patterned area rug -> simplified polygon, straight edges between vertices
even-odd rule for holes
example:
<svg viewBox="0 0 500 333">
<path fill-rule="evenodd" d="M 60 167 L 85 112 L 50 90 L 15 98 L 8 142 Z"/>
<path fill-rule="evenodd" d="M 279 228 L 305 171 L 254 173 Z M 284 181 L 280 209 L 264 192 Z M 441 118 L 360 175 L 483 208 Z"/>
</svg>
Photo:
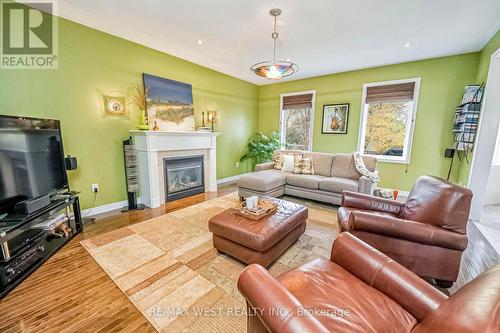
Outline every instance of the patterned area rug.
<svg viewBox="0 0 500 333">
<path fill-rule="evenodd" d="M 84 247 L 130 300 L 159 332 L 244 332 L 246 328 L 246 303 L 235 286 L 239 275 L 246 265 L 225 254 L 218 254 L 212 245 L 211 234 L 208 230 L 208 221 L 210 217 L 234 205 L 239 198 L 235 193 L 164 215 L 132 226 L 119 229 L 81 242 Z M 305 233 L 267 269 L 276 276 L 306 262 L 319 257 L 329 258 L 332 243 L 338 232 L 336 216 L 336 209 L 332 206 L 322 205 L 291 199 L 309 207 L 309 217 Z"/>
</svg>

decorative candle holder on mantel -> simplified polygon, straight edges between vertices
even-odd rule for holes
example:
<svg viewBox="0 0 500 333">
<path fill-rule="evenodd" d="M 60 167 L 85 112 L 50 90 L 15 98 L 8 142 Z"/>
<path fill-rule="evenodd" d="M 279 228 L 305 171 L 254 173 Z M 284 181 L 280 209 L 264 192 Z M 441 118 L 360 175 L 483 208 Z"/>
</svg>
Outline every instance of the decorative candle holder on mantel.
<svg viewBox="0 0 500 333">
<path fill-rule="evenodd" d="M 207 114 L 207 119 L 210 123 L 211 121 L 211 131 L 214 132 L 214 123 L 216 122 L 217 112 L 215 111 L 208 111 Z"/>
<path fill-rule="evenodd" d="M 202 126 L 198 127 L 197 130 L 200 131 L 212 131 L 211 128 L 205 125 L 205 113 L 206 112 L 202 111 L 202 117 L 201 115 L 202 122 Z"/>
</svg>

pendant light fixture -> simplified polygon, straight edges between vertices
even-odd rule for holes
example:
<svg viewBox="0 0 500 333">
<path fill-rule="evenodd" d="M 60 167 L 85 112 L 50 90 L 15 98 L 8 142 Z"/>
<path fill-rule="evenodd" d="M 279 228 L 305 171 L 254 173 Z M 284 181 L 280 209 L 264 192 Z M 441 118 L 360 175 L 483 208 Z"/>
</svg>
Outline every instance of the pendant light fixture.
<svg viewBox="0 0 500 333">
<path fill-rule="evenodd" d="M 293 74 L 298 71 L 299 68 L 298 65 L 289 61 L 282 61 L 276 60 L 276 41 L 278 37 L 277 28 L 277 18 L 281 13 L 281 9 L 275 8 L 270 10 L 270 15 L 274 17 L 274 30 L 272 34 L 273 42 L 273 61 L 267 61 L 254 64 L 251 69 L 256 75 L 270 79 L 274 80 L 278 80 L 282 78 Z"/>
</svg>

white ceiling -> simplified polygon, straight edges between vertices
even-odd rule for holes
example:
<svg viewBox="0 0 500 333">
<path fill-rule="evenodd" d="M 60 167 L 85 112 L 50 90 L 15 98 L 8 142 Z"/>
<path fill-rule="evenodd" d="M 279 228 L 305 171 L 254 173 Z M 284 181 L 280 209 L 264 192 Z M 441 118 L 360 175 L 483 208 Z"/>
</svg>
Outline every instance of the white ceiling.
<svg viewBox="0 0 500 333">
<path fill-rule="evenodd" d="M 278 19 L 279 39 L 277 57 L 283 60 L 289 58 L 300 66 L 299 72 L 287 79 L 296 79 L 377 66 L 476 51 L 480 50 L 500 26 L 500 0 L 270 0 L 59 0 L 59 15 L 68 19 L 167 53 L 259 85 L 276 82 L 255 76 L 249 69 L 254 63 L 272 59 L 272 18 L 267 12 L 274 7 L 282 8 L 283 13 Z M 197 40 L 202 40 L 204 44 L 198 45 Z M 411 47 L 405 47 L 405 43 L 410 43 Z"/>
</svg>

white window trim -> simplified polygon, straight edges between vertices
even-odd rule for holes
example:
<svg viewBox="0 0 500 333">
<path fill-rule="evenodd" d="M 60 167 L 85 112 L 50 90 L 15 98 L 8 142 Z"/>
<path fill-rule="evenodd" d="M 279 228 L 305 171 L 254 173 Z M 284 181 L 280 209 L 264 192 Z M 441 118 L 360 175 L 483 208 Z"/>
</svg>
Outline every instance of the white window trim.
<svg viewBox="0 0 500 333">
<path fill-rule="evenodd" d="M 417 113 L 421 79 L 420 77 L 405 79 L 379 82 L 367 83 L 363 84 L 362 98 L 361 103 L 361 115 L 358 139 L 358 151 L 363 153 L 364 149 L 365 141 L 366 127 L 368 111 L 368 106 L 365 102 L 367 89 L 368 87 L 395 84 L 415 82 L 415 86 L 411 121 L 409 130 L 405 139 L 405 145 L 407 148 L 402 157 L 394 156 L 372 155 L 368 154 L 366 155 L 375 157 L 380 162 L 406 164 L 410 164 L 413 139 Z"/>
<path fill-rule="evenodd" d="M 285 123 L 283 117 L 284 113 L 283 112 L 283 98 L 287 96 L 291 96 L 298 95 L 308 94 L 312 93 L 312 97 L 311 118 L 311 123 L 309 131 L 309 138 L 310 136 L 308 151 L 312 151 L 313 144 L 314 124 L 315 104 L 316 90 L 310 90 L 306 91 L 295 92 L 282 94 L 280 96 L 280 139 L 281 143 L 286 143 L 284 135 L 285 131 Z"/>
</svg>

